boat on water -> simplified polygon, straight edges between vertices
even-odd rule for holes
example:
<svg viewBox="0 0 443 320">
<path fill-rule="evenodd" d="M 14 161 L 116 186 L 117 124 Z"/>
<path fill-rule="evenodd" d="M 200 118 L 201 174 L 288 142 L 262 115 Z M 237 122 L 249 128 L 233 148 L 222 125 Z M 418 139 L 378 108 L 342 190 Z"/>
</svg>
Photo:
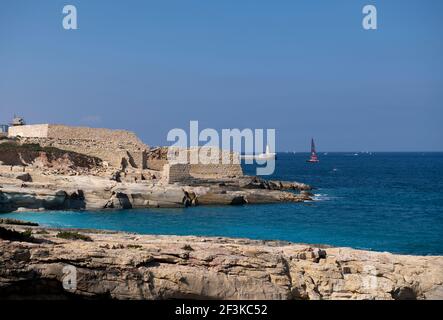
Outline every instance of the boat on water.
<svg viewBox="0 0 443 320">
<path fill-rule="evenodd" d="M 275 160 L 276 158 L 276 153 L 274 152 L 270 152 L 269 144 L 268 146 L 267 144 L 265 153 L 258 154 L 254 155 L 242 155 L 241 158 L 246 160 Z"/>
<path fill-rule="evenodd" d="M 311 142 L 311 154 L 310 159 L 306 160 L 307 162 L 312 163 L 318 163 L 319 161 L 316 151 L 314 140 L 312 137 Z"/>
</svg>

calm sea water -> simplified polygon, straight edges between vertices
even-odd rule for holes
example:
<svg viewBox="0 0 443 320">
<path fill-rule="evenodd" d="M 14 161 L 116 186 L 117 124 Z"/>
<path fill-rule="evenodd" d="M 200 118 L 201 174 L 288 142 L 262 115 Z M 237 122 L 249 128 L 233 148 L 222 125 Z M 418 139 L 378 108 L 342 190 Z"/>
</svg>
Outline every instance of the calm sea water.
<svg viewBox="0 0 443 320">
<path fill-rule="evenodd" d="M 92 212 L 77 212 L 73 211 L 5 214 L 1 216 L 33 221 L 49 226 L 121 230 L 149 234 L 169 234 L 244 237 L 258 239 L 276 239 L 297 242 L 334 245 L 410 254 L 433 254 L 443 255 L 443 153 L 382 153 L 368 154 L 338 153 L 320 154 L 321 163 L 317 164 L 306 164 L 307 154 L 279 153 L 276 172 L 271 178 L 305 182 L 315 186 L 316 201 L 307 203 L 296 203 L 219 207 L 197 207 L 181 209 L 157 209 Z M 244 171 L 254 174 L 254 168 L 249 165 Z"/>
</svg>

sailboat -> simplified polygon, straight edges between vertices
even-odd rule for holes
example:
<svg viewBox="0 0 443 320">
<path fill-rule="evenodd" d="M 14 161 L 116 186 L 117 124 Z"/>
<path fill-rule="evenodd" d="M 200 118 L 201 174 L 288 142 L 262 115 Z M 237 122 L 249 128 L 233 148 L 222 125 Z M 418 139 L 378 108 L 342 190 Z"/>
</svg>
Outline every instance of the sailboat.
<svg viewBox="0 0 443 320">
<path fill-rule="evenodd" d="M 265 159 L 268 160 L 274 159 L 276 158 L 276 154 L 275 152 L 271 152 L 270 149 L 269 145 L 266 145 L 266 152 L 259 155 L 258 154 L 258 159 L 265 160 Z"/>
<path fill-rule="evenodd" d="M 275 160 L 276 158 L 276 153 L 270 151 L 269 145 L 267 145 L 266 148 L 266 152 L 264 153 L 252 155 L 242 155 L 241 157 L 242 159 L 257 160 Z"/>
<path fill-rule="evenodd" d="M 311 142 L 311 156 L 309 160 L 307 160 L 307 162 L 312 163 L 318 163 L 319 161 L 316 151 L 315 146 L 314 140 L 312 137 Z"/>
</svg>

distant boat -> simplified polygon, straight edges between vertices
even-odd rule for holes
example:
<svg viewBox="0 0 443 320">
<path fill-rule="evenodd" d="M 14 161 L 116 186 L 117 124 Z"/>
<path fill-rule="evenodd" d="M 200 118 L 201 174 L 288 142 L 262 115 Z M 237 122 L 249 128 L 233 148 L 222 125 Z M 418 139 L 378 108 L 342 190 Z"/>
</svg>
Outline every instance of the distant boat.
<svg viewBox="0 0 443 320">
<path fill-rule="evenodd" d="M 311 142 L 311 156 L 309 160 L 307 160 L 307 162 L 312 163 L 318 163 L 319 161 L 316 151 L 315 146 L 314 140 L 312 137 Z"/>
<path fill-rule="evenodd" d="M 255 160 L 275 160 L 276 158 L 276 153 L 270 151 L 269 145 L 267 145 L 266 148 L 266 152 L 264 153 L 259 154 L 255 155 L 242 155 L 241 157 L 242 159 Z"/>
</svg>

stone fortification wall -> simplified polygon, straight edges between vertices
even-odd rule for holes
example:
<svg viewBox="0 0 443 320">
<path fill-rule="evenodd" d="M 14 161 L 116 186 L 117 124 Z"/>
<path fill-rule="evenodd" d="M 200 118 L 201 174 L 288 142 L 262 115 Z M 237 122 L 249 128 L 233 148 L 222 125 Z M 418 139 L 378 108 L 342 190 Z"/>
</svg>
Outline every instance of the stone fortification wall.
<svg viewBox="0 0 443 320">
<path fill-rule="evenodd" d="M 21 138 L 21 142 L 26 143 L 35 143 L 45 147 L 55 147 L 60 149 L 74 152 L 100 158 L 111 166 L 118 168 L 122 166 L 122 164 L 126 167 L 131 167 L 143 169 L 145 162 L 144 151 L 140 150 L 129 150 L 116 147 L 115 144 L 102 142 L 83 140 L 70 139 L 40 138 Z"/>
<path fill-rule="evenodd" d="M 197 165 L 190 165 L 189 174 L 192 177 L 202 179 L 215 179 L 215 178 L 219 179 L 237 177 L 242 176 L 243 172 L 240 164 L 201 164 Z"/>
<path fill-rule="evenodd" d="M 21 136 L 24 143 L 37 143 L 43 146 L 50 146 L 91 156 L 97 157 L 109 163 L 109 165 L 116 167 L 124 166 L 138 168 L 142 169 L 146 167 L 146 151 L 149 147 L 139 140 L 137 136 L 133 133 L 128 131 L 81 127 L 72 127 L 60 125 L 45 125 L 29 125 L 13 127 L 9 132 L 10 137 Z"/>
<path fill-rule="evenodd" d="M 237 164 L 218 164 L 220 165 L 210 164 L 193 165 L 187 164 L 167 164 L 164 166 L 163 175 L 165 180 L 169 183 L 184 183 L 201 180 L 214 179 L 228 179 L 236 177 L 241 177 L 243 173 L 241 165 Z"/>
<path fill-rule="evenodd" d="M 114 130 L 102 128 L 75 127 L 60 125 L 40 124 L 38 125 L 27 125 L 10 127 L 8 133 L 10 137 L 18 136 L 28 138 L 47 138 L 63 140 L 84 140 L 102 142 L 119 146 L 122 148 L 135 150 L 140 149 L 147 149 L 147 146 L 132 132 L 121 130 Z"/>
<path fill-rule="evenodd" d="M 9 127 L 8 134 L 9 137 L 14 137 L 21 136 L 19 137 L 40 138 L 46 138 L 48 137 L 48 133 L 49 125 L 47 124 L 40 124 L 38 125 L 33 125 L 13 126 Z"/>
<path fill-rule="evenodd" d="M 183 182 L 187 182 L 191 177 L 189 173 L 190 167 L 190 165 L 186 164 L 166 164 L 163 168 L 163 173 L 162 175 L 165 182 L 170 183 Z"/>
<path fill-rule="evenodd" d="M 191 148 L 185 152 L 187 152 L 187 157 L 188 163 L 177 163 L 173 161 L 168 161 L 163 167 L 163 175 L 169 183 L 184 182 L 188 182 L 194 180 L 217 179 L 227 179 L 242 176 L 243 173 L 238 154 L 228 151 L 218 150 L 218 152 L 214 152 L 215 148 Z M 199 156 L 203 154 L 207 157 L 204 160 L 199 157 L 201 163 L 191 163 L 192 157 L 196 157 L 198 152 Z M 223 162 L 223 157 L 230 160 L 227 163 Z"/>
<path fill-rule="evenodd" d="M 44 124 L 42 125 L 24 125 L 10 128 L 9 136 L 13 137 L 20 136 L 23 143 L 36 143 L 42 146 L 50 146 L 99 158 L 114 167 L 130 167 L 140 169 L 150 169 L 162 172 L 169 183 L 188 181 L 194 179 L 220 179 L 243 175 L 238 154 L 209 147 L 196 147 L 180 150 L 185 152 L 186 163 L 182 164 L 171 161 L 167 158 L 167 148 L 158 148 L 153 151 L 147 152 L 149 148 L 134 133 L 122 130 L 117 130 Z"/>
<path fill-rule="evenodd" d="M 111 143 L 126 149 L 146 149 L 147 147 L 133 132 L 122 130 L 114 130 L 102 128 L 74 127 L 59 125 L 49 125 L 47 138 L 52 138 L 56 139 L 69 140 L 73 139 L 78 140 L 91 140 L 99 142 Z"/>
</svg>

